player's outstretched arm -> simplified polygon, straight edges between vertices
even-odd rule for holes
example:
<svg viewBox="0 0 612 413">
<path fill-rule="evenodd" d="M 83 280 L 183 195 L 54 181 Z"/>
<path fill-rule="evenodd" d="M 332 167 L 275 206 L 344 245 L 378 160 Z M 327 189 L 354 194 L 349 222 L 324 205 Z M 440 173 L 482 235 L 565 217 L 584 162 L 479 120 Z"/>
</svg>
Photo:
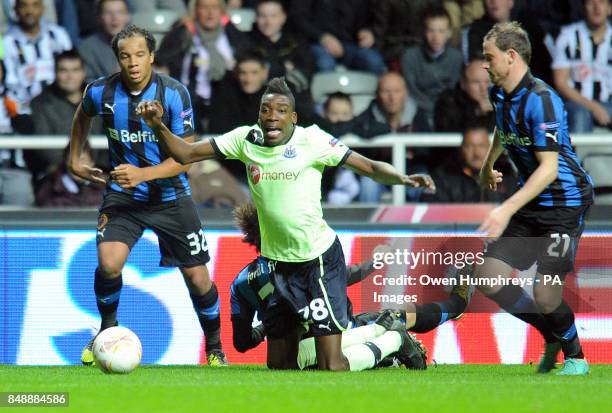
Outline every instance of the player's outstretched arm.
<svg viewBox="0 0 612 413">
<path fill-rule="evenodd" d="M 142 117 L 158 139 L 160 144 L 163 148 L 174 160 L 183 165 L 196 162 L 201 160 L 212 159 L 216 157 L 213 147 L 209 140 L 193 143 L 187 142 L 173 134 L 162 122 L 163 108 L 160 102 L 156 101 L 142 101 L 136 109 L 136 113 L 141 115 Z"/>
<path fill-rule="evenodd" d="M 80 103 L 75 112 L 72 123 L 70 139 L 70 149 L 67 167 L 71 173 L 81 178 L 94 183 L 103 184 L 107 183 L 102 176 L 103 172 L 100 168 L 93 168 L 88 165 L 81 164 L 80 160 L 83 152 L 83 148 L 90 132 L 92 122 L 92 118 L 86 114 L 82 108 Z"/>
<path fill-rule="evenodd" d="M 422 187 L 435 192 L 435 185 L 433 180 L 429 175 L 423 174 L 406 175 L 401 173 L 394 167 L 388 163 L 379 161 L 374 161 L 355 152 L 352 152 L 346 160 L 343 166 L 348 168 L 361 175 L 366 176 L 384 185 L 404 185 L 414 187 Z"/>
</svg>

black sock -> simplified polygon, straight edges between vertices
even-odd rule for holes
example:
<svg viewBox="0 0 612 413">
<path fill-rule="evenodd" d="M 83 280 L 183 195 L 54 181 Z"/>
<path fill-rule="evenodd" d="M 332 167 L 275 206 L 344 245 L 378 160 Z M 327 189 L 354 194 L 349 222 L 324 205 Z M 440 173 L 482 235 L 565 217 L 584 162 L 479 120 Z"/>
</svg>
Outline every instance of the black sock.
<svg viewBox="0 0 612 413">
<path fill-rule="evenodd" d="M 562 301 L 558 308 L 551 313 L 547 314 L 544 314 L 544 317 L 552 328 L 553 333 L 561 343 L 562 348 L 565 358 L 577 358 L 582 359 L 584 357 L 574 321 L 575 321 L 574 313 L 564 300 Z"/>
<path fill-rule="evenodd" d="M 114 278 L 107 278 L 103 277 L 98 267 L 95 272 L 94 288 L 97 306 L 102 319 L 101 324 L 100 331 L 113 326 L 117 325 L 117 310 L 119 303 L 120 294 L 122 286 L 122 274 Z"/>
<path fill-rule="evenodd" d="M 448 300 L 440 302 L 434 302 L 421 305 L 416 305 L 416 318 L 415 325 L 409 330 L 419 333 L 425 333 L 434 329 L 448 320 L 457 317 L 465 311 L 467 304 L 462 298 L 455 295 L 451 295 Z"/>
<path fill-rule="evenodd" d="M 551 327 L 545 317 L 539 311 L 535 303 L 520 286 L 514 285 L 509 285 L 503 287 L 500 291 L 488 297 L 496 302 L 500 307 L 517 318 L 535 327 L 541 334 L 547 343 L 551 343 L 559 341 L 554 335 Z"/>
<path fill-rule="evenodd" d="M 409 330 L 418 333 L 425 333 L 434 329 L 442 323 L 443 316 L 441 307 L 436 303 L 429 303 L 421 305 L 416 305 L 416 318 L 415 325 Z"/>
<path fill-rule="evenodd" d="M 192 301 L 201 326 L 206 338 L 206 352 L 208 353 L 213 350 L 221 350 L 220 329 L 220 303 L 216 285 L 213 283 L 211 288 L 208 292 L 201 296 L 191 296 Z"/>
</svg>

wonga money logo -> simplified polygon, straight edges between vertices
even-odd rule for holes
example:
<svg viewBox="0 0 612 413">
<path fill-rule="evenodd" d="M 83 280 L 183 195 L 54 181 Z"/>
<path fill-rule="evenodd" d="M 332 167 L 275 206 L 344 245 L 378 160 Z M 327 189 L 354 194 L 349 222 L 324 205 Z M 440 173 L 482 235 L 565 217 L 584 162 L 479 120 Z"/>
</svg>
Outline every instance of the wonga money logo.
<svg viewBox="0 0 612 413">
<path fill-rule="evenodd" d="M 249 164 L 248 167 L 248 172 L 251 179 L 251 182 L 255 185 L 260 181 L 261 175 L 261 168 L 254 164 Z"/>
</svg>

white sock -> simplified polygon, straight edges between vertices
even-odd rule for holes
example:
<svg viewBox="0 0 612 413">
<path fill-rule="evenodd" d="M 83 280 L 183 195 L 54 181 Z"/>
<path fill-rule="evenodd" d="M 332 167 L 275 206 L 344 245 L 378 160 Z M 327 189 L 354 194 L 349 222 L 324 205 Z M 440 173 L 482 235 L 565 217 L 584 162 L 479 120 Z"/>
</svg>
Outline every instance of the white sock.
<svg viewBox="0 0 612 413">
<path fill-rule="evenodd" d="M 353 328 L 342 333 L 342 349 L 367 342 L 386 333 L 385 328 L 375 323 L 371 323 L 360 327 Z M 300 340 L 298 354 L 298 367 L 301 369 L 317 364 L 315 342 L 313 337 Z"/>
<path fill-rule="evenodd" d="M 343 349 L 343 353 L 348 359 L 351 371 L 360 371 L 372 368 L 376 366 L 378 362 L 387 356 L 399 350 L 401 343 L 401 337 L 399 333 L 395 331 L 387 331 L 382 335 L 362 344 L 357 344 Z"/>
</svg>

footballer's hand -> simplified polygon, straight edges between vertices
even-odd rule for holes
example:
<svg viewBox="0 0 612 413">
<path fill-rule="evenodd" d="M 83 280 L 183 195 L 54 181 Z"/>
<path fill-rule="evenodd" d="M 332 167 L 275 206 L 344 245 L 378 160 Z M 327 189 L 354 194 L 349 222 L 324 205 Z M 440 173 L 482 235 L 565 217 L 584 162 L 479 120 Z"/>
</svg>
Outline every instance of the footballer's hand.
<svg viewBox="0 0 612 413">
<path fill-rule="evenodd" d="M 424 188 L 431 193 L 435 193 L 436 189 L 434 181 L 430 175 L 426 174 L 414 174 L 412 175 L 406 175 L 402 176 L 402 183 L 405 185 L 417 188 Z"/>
<path fill-rule="evenodd" d="M 500 172 L 489 167 L 484 166 L 480 173 L 480 185 L 493 191 L 497 191 L 497 184 L 502 182 L 503 178 L 503 174 Z"/>
<path fill-rule="evenodd" d="M 102 169 L 92 167 L 88 165 L 82 164 L 76 164 L 78 165 L 69 166 L 69 171 L 74 175 L 80 178 L 95 184 L 106 185 L 106 181 L 104 178 Z"/>
<path fill-rule="evenodd" d="M 146 124 L 151 128 L 161 125 L 162 121 L 162 116 L 164 112 L 163 107 L 160 102 L 156 100 L 150 101 L 145 100 L 139 103 L 135 111 L 137 115 L 139 115 L 144 119 Z"/>
<path fill-rule="evenodd" d="M 133 188 L 146 180 L 145 174 L 143 169 L 130 164 L 120 164 L 111 171 L 111 179 L 120 186 L 125 189 Z"/>
<path fill-rule="evenodd" d="M 511 212 L 505 209 L 503 205 L 497 207 L 490 212 L 485 220 L 478 229 L 479 232 L 484 232 L 489 237 L 496 239 L 500 237 L 503 232 L 506 228 L 512 216 Z"/>
</svg>

